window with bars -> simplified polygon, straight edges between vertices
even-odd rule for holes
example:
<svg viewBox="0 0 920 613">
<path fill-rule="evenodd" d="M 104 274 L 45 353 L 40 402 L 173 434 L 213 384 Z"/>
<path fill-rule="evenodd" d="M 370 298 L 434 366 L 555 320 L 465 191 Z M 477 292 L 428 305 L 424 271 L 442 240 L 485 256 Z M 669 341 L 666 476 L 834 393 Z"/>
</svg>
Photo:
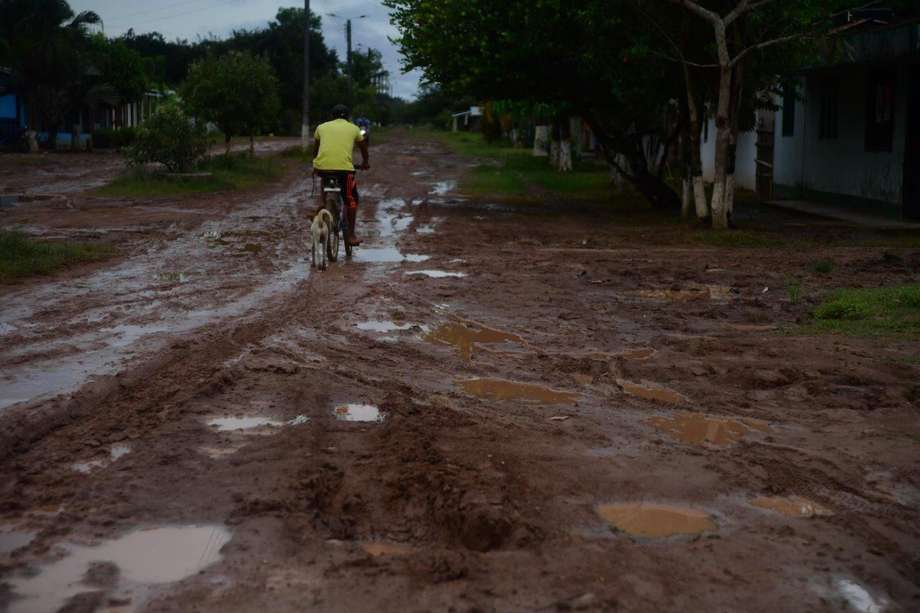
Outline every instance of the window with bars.
<svg viewBox="0 0 920 613">
<path fill-rule="evenodd" d="M 820 103 L 819 112 L 819 139 L 836 139 L 838 136 L 838 107 L 839 83 L 835 80 L 824 81 L 820 86 L 819 101 Z"/>
</svg>

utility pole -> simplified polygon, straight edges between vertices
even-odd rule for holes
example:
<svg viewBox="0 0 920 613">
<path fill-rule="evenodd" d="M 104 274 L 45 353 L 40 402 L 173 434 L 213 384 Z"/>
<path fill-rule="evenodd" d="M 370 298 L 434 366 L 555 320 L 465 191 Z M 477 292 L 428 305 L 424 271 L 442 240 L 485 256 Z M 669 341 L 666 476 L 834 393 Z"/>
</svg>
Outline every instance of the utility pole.
<svg viewBox="0 0 920 613">
<path fill-rule="evenodd" d="M 347 18 L 346 23 L 347 58 L 348 81 L 348 105 L 350 109 L 353 105 L 353 81 L 352 48 L 352 20 Z"/>
<path fill-rule="evenodd" d="M 310 119 L 309 115 L 310 107 L 309 103 L 310 89 L 310 37 L 311 23 L 310 0 L 305 0 L 304 58 L 304 75 L 303 98 L 302 125 L 302 147 L 305 152 L 309 149 L 311 135 L 310 132 Z"/>
</svg>

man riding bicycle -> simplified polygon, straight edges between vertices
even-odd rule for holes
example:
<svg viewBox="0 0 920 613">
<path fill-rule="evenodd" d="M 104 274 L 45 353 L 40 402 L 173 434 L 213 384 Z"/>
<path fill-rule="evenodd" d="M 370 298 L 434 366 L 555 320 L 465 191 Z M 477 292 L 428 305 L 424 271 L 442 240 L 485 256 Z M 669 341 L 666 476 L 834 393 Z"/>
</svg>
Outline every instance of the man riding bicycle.
<svg viewBox="0 0 920 613">
<path fill-rule="evenodd" d="M 353 150 L 356 142 L 360 148 L 363 159 L 359 168 L 366 171 L 369 167 L 369 155 L 367 143 L 360 128 L 348 121 L 349 109 L 343 105 L 337 105 L 332 109 L 333 120 L 317 126 L 314 137 L 314 159 L 313 164 L 314 172 L 322 177 L 331 175 L 340 178 L 344 191 L 347 219 L 349 226 L 349 243 L 355 246 L 361 244 L 355 235 L 355 231 L 358 201 L 358 194 L 355 179 L 355 168 L 353 162 Z M 317 210 L 324 207 L 323 194 L 320 191 Z"/>
</svg>

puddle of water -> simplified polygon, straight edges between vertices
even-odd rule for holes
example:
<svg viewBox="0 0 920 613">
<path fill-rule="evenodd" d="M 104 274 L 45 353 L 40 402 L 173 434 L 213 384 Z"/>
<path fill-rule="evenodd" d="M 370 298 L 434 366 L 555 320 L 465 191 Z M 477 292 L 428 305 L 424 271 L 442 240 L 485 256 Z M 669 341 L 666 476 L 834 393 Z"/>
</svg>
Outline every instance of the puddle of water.
<svg viewBox="0 0 920 613">
<path fill-rule="evenodd" d="M 437 196 L 442 196 L 456 189 L 458 183 L 454 180 L 443 181 L 437 182 L 433 184 L 431 194 Z"/>
<path fill-rule="evenodd" d="M 309 422 L 310 418 L 305 415 L 299 415 L 294 418 L 288 421 L 287 424 L 289 426 L 296 426 L 303 425 Z"/>
<path fill-rule="evenodd" d="M 753 430 L 764 432 L 770 430 L 766 423 L 755 420 L 735 420 L 710 416 L 701 413 L 689 412 L 682 412 L 672 417 L 653 417 L 645 421 L 657 429 L 665 432 L 683 442 L 699 445 L 727 446 L 737 443 Z"/>
<path fill-rule="evenodd" d="M 0 556 L 12 553 L 14 551 L 29 544 L 35 538 L 35 533 L 25 531 L 9 530 L 0 529 Z"/>
<path fill-rule="evenodd" d="M 383 422 L 386 417 L 386 413 L 381 413 L 379 409 L 376 405 L 364 404 L 348 404 L 334 408 L 334 412 L 335 418 L 341 421 L 358 422 Z"/>
<path fill-rule="evenodd" d="M 112 461 L 115 461 L 127 454 L 131 453 L 132 450 L 130 446 L 122 444 L 111 446 L 110 454 Z"/>
<path fill-rule="evenodd" d="M 839 593 L 851 608 L 860 613 L 882 613 L 887 607 L 888 603 L 887 599 L 883 598 L 877 600 L 864 588 L 860 585 L 848 579 L 840 579 L 835 580 L 835 587 Z"/>
<path fill-rule="evenodd" d="M 454 346 L 465 360 L 470 360 L 475 343 L 498 343 L 511 342 L 523 344 L 523 339 L 517 335 L 482 326 L 472 326 L 461 323 L 446 323 L 424 337 L 428 341 Z"/>
<path fill-rule="evenodd" d="M 420 270 L 416 271 L 407 272 L 408 275 L 421 275 L 433 278 L 458 278 L 467 277 L 466 273 L 437 270 Z"/>
<path fill-rule="evenodd" d="M 261 430 L 283 426 L 283 423 L 271 418 L 256 416 L 248 417 L 234 417 L 212 418 L 207 421 L 208 426 L 216 427 L 219 431 Z"/>
<path fill-rule="evenodd" d="M 417 226 L 416 231 L 417 234 L 430 235 L 435 233 L 435 226 L 428 224 Z"/>
<path fill-rule="evenodd" d="M 409 545 L 397 543 L 373 542 L 368 542 L 361 545 L 362 549 L 367 553 L 373 557 L 398 557 L 410 555 L 414 553 L 415 549 Z"/>
<path fill-rule="evenodd" d="M 167 283 L 184 283 L 188 280 L 188 276 L 184 273 L 180 272 L 164 272 L 158 274 L 157 278 L 160 282 Z"/>
<path fill-rule="evenodd" d="M 415 254 L 403 254 L 395 247 L 367 248 L 362 247 L 356 250 L 353 260 L 356 262 L 375 263 L 391 263 L 410 262 L 417 263 L 429 260 L 431 256 Z"/>
<path fill-rule="evenodd" d="M 621 503 L 598 506 L 597 511 L 601 517 L 617 529 L 634 536 L 653 538 L 660 538 L 678 535 L 694 535 L 717 529 L 716 522 L 706 513 L 696 509 L 669 505 L 638 503 Z"/>
<path fill-rule="evenodd" d="M 700 285 L 677 290 L 671 289 L 638 290 L 635 294 L 642 298 L 656 300 L 680 302 L 684 302 L 696 300 L 713 300 L 722 301 L 731 299 L 733 295 L 730 287 L 719 285 Z"/>
<path fill-rule="evenodd" d="M 617 354 L 617 356 L 627 360 L 636 361 L 641 361 L 648 360 L 657 353 L 655 349 L 649 348 L 637 348 L 635 349 L 629 349 Z"/>
<path fill-rule="evenodd" d="M 80 593 L 96 591 L 100 588 L 83 582 L 91 564 L 108 562 L 118 568 L 117 584 L 108 596 L 131 601 L 125 610 L 139 609 L 151 587 L 179 581 L 195 574 L 221 559 L 220 549 L 231 539 L 230 532 L 221 526 L 185 526 L 132 531 L 121 538 L 107 541 L 95 547 L 71 545 L 64 546 L 67 556 L 40 567 L 38 573 L 32 576 L 13 576 L 8 578 L 15 596 L 9 606 L 9 613 L 24 613 L 58 611 L 67 600 Z"/>
<path fill-rule="evenodd" d="M 0 322 L 0 336 L 7 335 L 17 330 L 17 327 L 11 324 L 4 322 Z"/>
<path fill-rule="evenodd" d="M 809 518 L 819 516 L 829 516 L 834 515 L 832 511 L 820 504 L 803 497 L 795 496 L 787 497 L 760 497 L 756 498 L 751 502 L 754 506 L 776 512 L 789 517 Z"/>
<path fill-rule="evenodd" d="M 667 388 L 651 385 L 645 385 L 618 379 L 617 382 L 627 394 L 648 400 L 660 402 L 667 404 L 682 404 L 687 402 L 687 398 L 675 391 Z"/>
<path fill-rule="evenodd" d="M 411 329 L 414 324 L 399 324 L 393 321 L 387 320 L 373 320 L 356 324 L 357 328 L 362 331 L 367 331 L 379 333 L 387 333 L 397 331 L 403 331 Z"/>
<path fill-rule="evenodd" d="M 511 381 L 500 379 L 473 379 L 456 382 L 467 393 L 478 397 L 495 400 L 521 400 L 549 404 L 575 403 L 580 398 L 580 394 L 572 392 L 561 391 L 538 385 Z"/>
<path fill-rule="evenodd" d="M 71 465 L 72 470 L 84 474 L 88 474 L 105 466 L 106 462 L 102 460 L 91 460 L 91 461 L 79 463 L 75 463 Z"/>
</svg>

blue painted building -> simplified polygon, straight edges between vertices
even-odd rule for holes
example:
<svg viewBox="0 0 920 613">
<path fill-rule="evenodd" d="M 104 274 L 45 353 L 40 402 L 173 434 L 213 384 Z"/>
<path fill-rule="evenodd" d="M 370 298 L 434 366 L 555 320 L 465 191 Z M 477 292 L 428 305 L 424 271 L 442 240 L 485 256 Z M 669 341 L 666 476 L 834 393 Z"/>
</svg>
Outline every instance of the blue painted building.
<svg viewBox="0 0 920 613">
<path fill-rule="evenodd" d="M 25 126 L 25 114 L 21 98 L 13 91 L 10 71 L 0 66 L 0 145 L 8 145 L 16 142 Z"/>
</svg>

